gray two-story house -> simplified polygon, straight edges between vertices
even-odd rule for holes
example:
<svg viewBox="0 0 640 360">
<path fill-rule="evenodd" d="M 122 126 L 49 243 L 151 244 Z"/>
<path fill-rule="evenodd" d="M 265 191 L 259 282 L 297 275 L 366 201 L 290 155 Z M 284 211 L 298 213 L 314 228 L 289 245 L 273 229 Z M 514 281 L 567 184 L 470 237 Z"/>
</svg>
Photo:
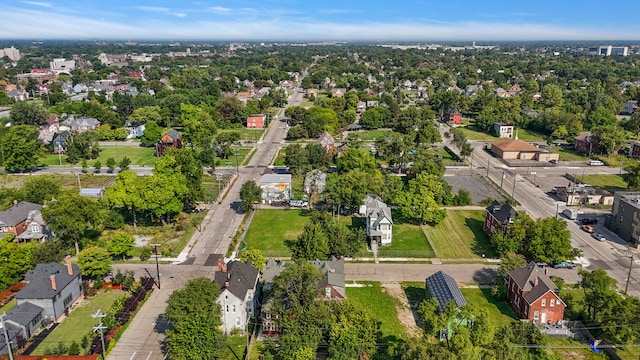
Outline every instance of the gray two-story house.
<svg viewBox="0 0 640 360">
<path fill-rule="evenodd" d="M 42 320 L 57 322 L 61 320 L 68 314 L 69 310 L 83 299 L 82 279 L 80 268 L 76 265 L 71 263 L 70 256 L 66 260 L 66 265 L 56 263 L 38 264 L 35 269 L 28 271 L 25 277 L 27 284 L 16 296 L 18 306 L 26 303 L 30 303 L 43 309 L 42 314 Z"/>
</svg>

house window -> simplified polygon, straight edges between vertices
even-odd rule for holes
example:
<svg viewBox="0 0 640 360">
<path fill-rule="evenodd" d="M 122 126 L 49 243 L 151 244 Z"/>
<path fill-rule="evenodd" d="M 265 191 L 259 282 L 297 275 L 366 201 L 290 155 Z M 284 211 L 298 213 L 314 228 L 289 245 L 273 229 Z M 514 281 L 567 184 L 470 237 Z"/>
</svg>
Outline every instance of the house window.
<svg viewBox="0 0 640 360">
<path fill-rule="evenodd" d="M 71 303 L 72 299 L 72 295 L 70 294 L 64 299 L 63 303 L 64 307 L 66 307 Z"/>
<path fill-rule="evenodd" d="M 541 306 L 544 307 L 546 306 L 546 299 L 542 299 L 541 302 Z"/>
<path fill-rule="evenodd" d="M 527 304 L 525 307 L 525 313 L 527 317 L 529 314 L 529 307 Z"/>
<path fill-rule="evenodd" d="M 534 321 L 540 320 L 539 319 L 539 311 L 535 311 L 534 314 Z"/>
<path fill-rule="evenodd" d="M 233 305 L 232 308 L 232 310 L 235 314 L 236 310 L 236 305 Z"/>
<path fill-rule="evenodd" d="M 552 299 L 550 301 L 550 307 L 554 307 L 555 303 L 555 301 L 556 300 Z"/>
<path fill-rule="evenodd" d="M 42 319 L 42 315 L 40 314 L 39 314 L 32 320 L 31 325 L 32 323 L 32 327 L 36 327 L 38 324 Z"/>
<path fill-rule="evenodd" d="M 236 326 L 240 326 L 241 322 L 240 321 L 240 317 L 237 317 L 236 320 Z"/>
<path fill-rule="evenodd" d="M 230 309 L 228 304 L 227 306 L 226 304 L 226 312 L 229 312 L 229 308 Z"/>
<path fill-rule="evenodd" d="M 30 231 L 36 233 L 40 232 L 40 227 L 38 225 L 34 225 L 30 227 Z"/>
</svg>

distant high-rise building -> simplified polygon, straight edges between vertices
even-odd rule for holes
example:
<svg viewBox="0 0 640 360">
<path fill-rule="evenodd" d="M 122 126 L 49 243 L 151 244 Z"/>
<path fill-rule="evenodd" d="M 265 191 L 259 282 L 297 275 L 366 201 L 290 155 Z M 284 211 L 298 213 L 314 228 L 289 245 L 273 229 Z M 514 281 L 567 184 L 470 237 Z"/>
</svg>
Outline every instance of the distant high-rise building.
<svg viewBox="0 0 640 360">
<path fill-rule="evenodd" d="M 612 56 L 628 56 L 629 52 L 629 47 L 618 46 L 606 45 L 596 47 L 591 47 L 587 50 L 589 55 Z"/>
<path fill-rule="evenodd" d="M 10 60 L 15 61 L 17 61 L 21 59 L 21 54 L 19 50 L 12 46 L 12 47 L 8 48 L 0 49 L 0 58 L 7 56 Z"/>
</svg>

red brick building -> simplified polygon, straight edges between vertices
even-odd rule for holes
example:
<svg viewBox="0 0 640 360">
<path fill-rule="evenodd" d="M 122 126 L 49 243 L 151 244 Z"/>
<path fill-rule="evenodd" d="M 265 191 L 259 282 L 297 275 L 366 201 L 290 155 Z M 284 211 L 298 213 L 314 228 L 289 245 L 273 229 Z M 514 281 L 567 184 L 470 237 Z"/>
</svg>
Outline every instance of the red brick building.
<svg viewBox="0 0 640 360">
<path fill-rule="evenodd" d="M 254 114 L 249 116 L 248 115 L 246 122 L 246 126 L 247 128 L 258 129 L 264 129 L 265 127 L 266 119 L 266 115 L 262 114 Z"/>
<path fill-rule="evenodd" d="M 444 116 L 444 120 L 449 124 L 455 125 L 460 124 L 462 124 L 462 116 L 460 112 L 458 110 L 454 109 L 449 109 L 445 112 Z"/>
<path fill-rule="evenodd" d="M 554 324 L 562 320 L 564 316 L 565 304 L 558 295 L 559 290 L 547 275 L 543 269 L 537 267 L 535 263 L 531 262 L 526 267 L 514 269 L 508 273 L 509 278 L 508 283 L 508 300 L 521 318 L 527 319 L 536 324 Z"/>
<path fill-rule="evenodd" d="M 483 226 L 483 230 L 490 236 L 498 229 L 505 230 L 507 226 L 513 222 L 518 212 L 514 208 L 507 204 L 501 204 L 495 199 L 492 204 L 486 208 Z"/>
<path fill-rule="evenodd" d="M 155 154 L 158 158 L 162 156 L 166 148 L 175 148 L 179 149 L 182 148 L 182 143 L 181 138 L 179 133 L 173 130 L 164 134 L 159 141 L 155 144 Z"/>
</svg>

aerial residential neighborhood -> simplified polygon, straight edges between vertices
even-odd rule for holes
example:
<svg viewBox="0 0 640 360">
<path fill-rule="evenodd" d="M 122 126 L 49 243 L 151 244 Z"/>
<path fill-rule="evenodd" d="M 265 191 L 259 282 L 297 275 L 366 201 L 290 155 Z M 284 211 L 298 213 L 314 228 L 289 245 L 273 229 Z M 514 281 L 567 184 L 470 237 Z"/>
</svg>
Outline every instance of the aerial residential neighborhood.
<svg viewBox="0 0 640 360">
<path fill-rule="evenodd" d="M 425 359 L 639 359 L 638 326 L 640 322 L 640 84 L 638 32 L 631 25 L 613 20 L 589 0 L 578 9 L 563 3 L 478 5 L 467 0 L 427 5 L 277 2 L 227 4 L 140 1 L 132 4 L 21 1 L 4 7 L 7 13 L 0 32 L 0 358 L 31 360 L 360 359 L 420 360 Z M 636 14 L 640 6 L 628 3 L 623 12 Z"/>
</svg>

